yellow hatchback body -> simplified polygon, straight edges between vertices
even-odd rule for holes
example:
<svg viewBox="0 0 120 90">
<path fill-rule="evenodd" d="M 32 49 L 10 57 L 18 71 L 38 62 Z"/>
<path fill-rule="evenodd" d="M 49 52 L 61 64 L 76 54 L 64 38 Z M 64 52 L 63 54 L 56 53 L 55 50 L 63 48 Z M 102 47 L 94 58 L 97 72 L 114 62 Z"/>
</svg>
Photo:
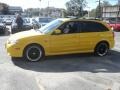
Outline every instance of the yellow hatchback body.
<svg viewBox="0 0 120 90">
<path fill-rule="evenodd" d="M 30 30 L 17 33 L 10 36 L 5 45 L 6 48 L 8 53 L 11 57 L 25 57 L 27 60 L 32 61 L 37 61 L 41 60 L 44 56 L 53 55 L 71 54 L 76 53 L 85 53 L 94 52 L 96 55 L 103 56 L 107 54 L 108 50 L 114 47 L 114 36 L 113 32 L 107 25 L 107 24 L 101 21 L 95 20 L 90 20 L 72 19 L 65 18 L 61 19 L 57 19 L 51 22 L 45 26 L 39 29 Z"/>
</svg>

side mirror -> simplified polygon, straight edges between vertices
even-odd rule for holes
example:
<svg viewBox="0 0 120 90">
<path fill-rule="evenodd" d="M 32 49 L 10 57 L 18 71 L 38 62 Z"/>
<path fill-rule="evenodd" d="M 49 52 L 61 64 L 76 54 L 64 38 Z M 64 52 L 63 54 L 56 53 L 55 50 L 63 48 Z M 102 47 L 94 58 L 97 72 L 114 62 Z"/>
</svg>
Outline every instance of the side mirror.
<svg viewBox="0 0 120 90">
<path fill-rule="evenodd" d="M 61 30 L 57 29 L 52 33 L 56 35 L 61 34 Z"/>
</svg>

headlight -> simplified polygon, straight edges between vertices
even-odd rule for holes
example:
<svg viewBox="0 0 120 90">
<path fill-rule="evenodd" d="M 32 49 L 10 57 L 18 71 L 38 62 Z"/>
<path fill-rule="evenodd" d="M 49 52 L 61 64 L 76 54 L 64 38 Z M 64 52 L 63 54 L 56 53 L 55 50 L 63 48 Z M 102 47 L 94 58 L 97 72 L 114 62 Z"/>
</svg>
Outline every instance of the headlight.
<svg viewBox="0 0 120 90">
<path fill-rule="evenodd" d="M 8 44 L 16 44 L 18 41 L 19 40 L 8 40 Z"/>
</svg>

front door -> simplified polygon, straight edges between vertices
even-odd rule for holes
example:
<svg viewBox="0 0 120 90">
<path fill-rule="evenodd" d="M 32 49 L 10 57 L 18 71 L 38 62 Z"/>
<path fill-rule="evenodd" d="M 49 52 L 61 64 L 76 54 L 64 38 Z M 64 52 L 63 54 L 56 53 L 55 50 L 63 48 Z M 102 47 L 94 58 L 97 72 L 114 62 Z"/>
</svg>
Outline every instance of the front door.
<svg viewBox="0 0 120 90">
<path fill-rule="evenodd" d="M 78 49 L 80 46 L 79 40 L 80 36 L 79 38 L 79 33 L 75 33 L 76 30 L 77 32 L 77 27 L 76 25 L 76 29 L 73 30 L 72 26 L 71 28 L 69 27 L 71 23 L 71 25 L 75 22 L 68 22 L 66 23 L 65 23 L 58 28 L 63 31 L 62 32 L 62 33 L 58 35 L 51 35 L 50 40 L 50 52 L 53 53 L 70 53 L 68 52 L 72 53 L 73 51 L 73 53 L 77 51 L 78 51 Z M 70 31 L 67 29 L 70 29 L 74 31 Z M 66 30 L 68 31 L 65 31 Z"/>
<path fill-rule="evenodd" d="M 68 52 L 72 51 L 71 52 L 77 51 L 77 47 L 79 46 L 78 34 L 63 34 L 61 35 L 52 35 L 50 38 L 50 51 L 53 53 L 57 53 Z"/>
</svg>

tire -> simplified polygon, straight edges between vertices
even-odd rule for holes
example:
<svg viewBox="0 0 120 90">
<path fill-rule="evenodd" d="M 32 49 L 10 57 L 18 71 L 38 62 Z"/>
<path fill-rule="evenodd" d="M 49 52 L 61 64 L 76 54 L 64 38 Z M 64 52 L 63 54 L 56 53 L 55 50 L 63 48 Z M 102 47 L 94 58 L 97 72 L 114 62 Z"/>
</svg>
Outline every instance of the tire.
<svg viewBox="0 0 120 90">
<path fill-rule="evenodd" d="M 96 54 L 94 55 L 100 56 L 104 56 L 108 53 L 109 47 L 109 45 L 107 43 L 103 42 L 99 43 L 96 47 L 94 52 Z"/>
<path fill-rule="evenodd" d="M 23 56 L 25 60 L 31 61 L 32 62 L 36 62 L 42 60 L 44 56 L 44 52 L 43 48 L 38 45 L 30 45 L 25 48 Z"/>
</svg>

